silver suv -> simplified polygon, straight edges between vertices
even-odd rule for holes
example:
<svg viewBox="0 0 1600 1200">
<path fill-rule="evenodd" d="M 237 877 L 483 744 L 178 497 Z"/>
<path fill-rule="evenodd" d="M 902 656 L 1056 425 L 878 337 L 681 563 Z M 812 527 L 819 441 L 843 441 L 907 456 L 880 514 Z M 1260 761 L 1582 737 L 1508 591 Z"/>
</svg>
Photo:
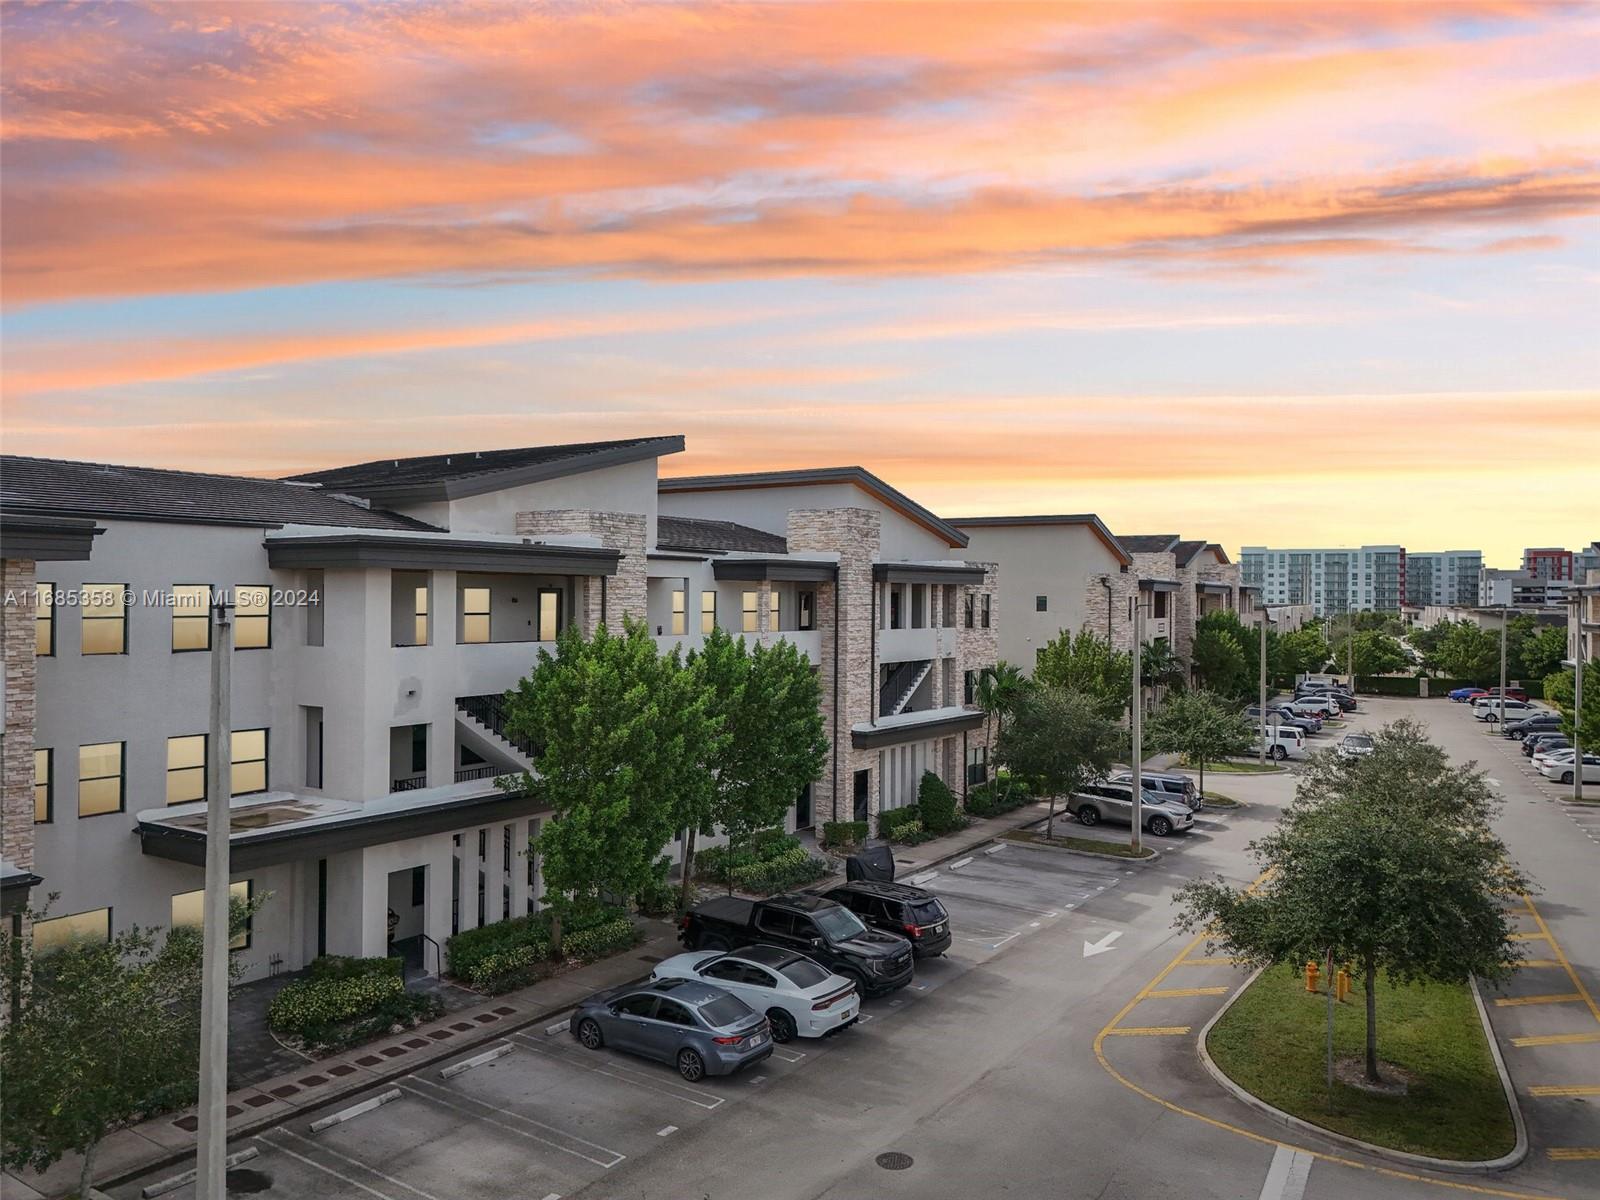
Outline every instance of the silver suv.
<svg viewBox="0 0 1600 1200">
<path fill-rule="evenodd" d="M 1091 785 L 1071 796 L 1068 806 L 1081 824 L 1091 827 L 1103 820 L 1132 825 L 1132 787 L 1126 783 L 1103 782 Z M 1141 804 L 1141 825 L 1154 836 L 1163 837 L 1177 831 L 1187 831 L 1193 827 L 1193 815 L 1185 803 L 1175 798 L 1144 790 Z"/>
<path fill-rule="evenodd" d="M 1141 775 L 1141 783 L 1144 791 L 1184 803 L 1191 812 L 1200 812 L 1204 807 L 1204 801 L 1193 780 L 1179 773 L 1143 771 Z M 1131 784 L 1131 771 L 1121 771 L 1110 775 L 1108 782 Z"/>
</svg>

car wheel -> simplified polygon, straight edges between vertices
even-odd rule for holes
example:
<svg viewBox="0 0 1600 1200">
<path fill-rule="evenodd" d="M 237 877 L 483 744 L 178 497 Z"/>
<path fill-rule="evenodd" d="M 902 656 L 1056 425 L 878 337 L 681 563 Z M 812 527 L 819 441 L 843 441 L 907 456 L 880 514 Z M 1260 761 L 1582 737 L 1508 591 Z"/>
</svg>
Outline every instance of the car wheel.
<svg viewBox="0 0 1600 1200">
<path fill-rule="evenodd" d="M 729 942 L 723 937 L 714 935 L 702 935 L 697 944 L 697 950 L 727 952 L 732 948 Z"/>
<path fill-rule="evenodd" d="M 1150 821 L 1148 827 L 1151 834 L 1158 837 L 1165 837 L 1170 834 L 1172 827 L 1170 821 L 1162 816 L 1155 816 Z"/>
<path fill-rule="evenodd" d="M 1085 826 L 1094 826 L 1100 821 L 1100 815 L 1097 809 L 1090 805 L 1084 805 L 1078 809 L 1075 815 L 1080 823 Z"/>
<path fill-rule="evenodd" d="M 580 1043 L 585 1047 L 592 1050 L 600 1049 L 604 1044 L 603 1034 L 597 1022 L 587 1018 L 580 1022 L 577 1032 Z"/>
<path fill-rule="evenodd" d="M 1287 756 L 1287 751 L 1282 745 L 1274 745 L 1271 750 L 1271 757 L 1276 761 L 1283 761 Z"/>
<path fill-rule="evenodd" d="M 776 1043 L 783 1044 L 790 1042 L 798 1035 L 797 1025 L 794 1019 L 787 1011 L 777 1008 L 769 1010 L 766 1014 L 769 1020 L 773 1039 Z"/>
<path fill-rule="evenodd" d="M 1574 773 L 1570 771 L 1563 773 L 1561 780 L 1561 783 L 1570 785 L 1574 780 Z"/>
<path fill-rule="evenodd" d="M 679 1074 L 687 1081 L 693 1083 L 698 1081 L 705 1075 L 705 1064 L 700 1055 L 694 1049 L 684 1048 L 678 1053 L 676 1063 Z"/>
</svg>

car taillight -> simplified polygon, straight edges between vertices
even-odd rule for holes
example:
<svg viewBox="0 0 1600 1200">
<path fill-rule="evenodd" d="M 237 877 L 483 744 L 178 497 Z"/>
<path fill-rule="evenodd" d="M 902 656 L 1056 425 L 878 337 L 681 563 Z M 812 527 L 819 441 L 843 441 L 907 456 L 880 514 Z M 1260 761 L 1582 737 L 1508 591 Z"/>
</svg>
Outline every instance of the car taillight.
<svg viewBox="0 0 1600 1200">
<path fill-rule="evenodd" d="M 736 1036 L 718 1036 L 713 1038 L 714 1042 L 719 1045 L 737 1045 L 744 1041 L 744 1035 Z"/>
<path fill-rule="evenodd" d="M 917 939 L 921 937 L 923 932 L 920 926 L 912 924 L 905 924 L 903 927 L 904 932 L 912 938 Z"/>
<path fill-rule="evenodd" d="M 813 1011 L 822 1011 L 831 1007 L 835 1004 L 854 995 L 854 987 L 836 993 L 813 1003 L 812 1007 Z"/>
<path fill-rule="evenodd" d="M 689 927 L 691 918 L 689 914 L 684 914 L 680 919 L 678 923 L 679 930 L 687 930 Z"/>
</svg>

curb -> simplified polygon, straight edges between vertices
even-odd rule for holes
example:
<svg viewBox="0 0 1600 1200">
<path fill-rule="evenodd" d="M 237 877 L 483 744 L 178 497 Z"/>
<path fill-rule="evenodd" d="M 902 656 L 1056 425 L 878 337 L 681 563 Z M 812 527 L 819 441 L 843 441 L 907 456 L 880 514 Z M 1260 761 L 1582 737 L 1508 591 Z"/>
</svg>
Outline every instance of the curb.
<svg viewBox="0 0 1600 1200">
<path fill-rule="evenodd" d="M 1197 1039 L 1197 1051 L 1203 1065 L 1214 1081 L 1237 1099 L 1281 1125 L 1349 1147 L 1374 1157 L 1407 1166 L 1458 1174 L 1489 1175 L 1515 1168 L 1527 1157 L 1529 1146 L 1525 1123 L 1487 1015 L 1475 976 L 1469 981 L 1476 1007 L 1514 1124 L 1517 1139 L 1511 1151 L 1495 1159 L 1479 1161 L 1449 1160 L 1390 1149 L 1324 1128 L 1279 1109 L 1235 1083 L 1217 1066 L 1207 1050 L 1206 1043 L 1212 1029 L 1244 992 L 1268 968 L 1262 967 L 1251 973 L 1201 1029 Z"/>
<path fill-rule="evenodd" d="M 1148 867 L 1161 860 L 1163 856 L 1162 851 L 1146 846 L 1150 852 L 1148 857 L 1134 858 L 1118 855 L 1081 850 L 1069 847 L 1051 845 L 1047 843 L 1034 843 L 1014 840 L 1013 844 L 1028 846 L 1030 845 L 1053 852 L 1073 855 L 1101 862 L 1125 863 L 1131 866 Z M 1002 834 L 1000 840 L 1013 841 Z"/>
</svg>

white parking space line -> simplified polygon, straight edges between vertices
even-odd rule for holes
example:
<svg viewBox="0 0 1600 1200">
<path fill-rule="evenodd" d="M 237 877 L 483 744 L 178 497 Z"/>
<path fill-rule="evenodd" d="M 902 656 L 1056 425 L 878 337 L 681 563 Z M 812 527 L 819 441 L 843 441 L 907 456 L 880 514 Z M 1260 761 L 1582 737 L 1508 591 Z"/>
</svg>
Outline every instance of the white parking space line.
<svg viewBox="0 0 1600 1200">
<path fill-rule="evenodd" d="M 338 1179 L 345 1183 L 382 1200 L 396 1200 L 396 1199 L 349 1176 L 315 1161 L 284 1146 L 279 1145 L 275 1148 L 280 1152 L 326 1174 Z"/>
<path fill-rule="evenodd" d="M 1005 937 L 991 944 L 991 949 L 997 949 L 1009 941 L 1021 936 L 1021 931 L 1017 931 L 1012 933 Z"/>
<path fill-rule="evenodd" d="M 1307 1186 L 1310 1170 L 1315 1160 L 1309 1153 L 1280 1144 L 1276 1149 L 1258 1200 L 1302 1200 Z"/>
<path fill-rule="evenodd" d="M 413 1076 L 411 1083 L 403 1085 L 404 1090 L 421 1099 L 462 1113 L 479 1122 L 495 1126 L 513 1134 L 607 1169 L 625 1160 L 626 1155 L 574 1135 L 521 1114 L 508 1111 Z M 544 1136 L 477 1112 L 470 1105 L 545 1132 Z M 562 1145 L 556 1138 L 564 1139 L 574 1145 Z"/>
<path fill-rule="evenodd" d="M 580 1060 L 571 1055 L 552 1051 L 522 1034 L 512 1033 L 512 1037 L 526 1050 L 539 1056 L 560 1061 L 576 1069 L 608 1077 L 643 1090 L 651 1091 L 683 1101 L 709 1111 L 725 1104 L 726 1098 L 697 1090 L 689 1086 L 653 1077 L 607 1057 L 593 1063 Z"/>
<path fill-rule="evenodd" d="M 771 1056 L 787 1063 L 793 1063 L 801 1061 L 806 1056 L 805 1052 L 789 1050 L 785 1048 L 775 1048 Z"/>
<path fill-rule="evenodd" d="M 678 1130 L 677 1126 L 670 1124 L 657 1131 L 656 1135 L 663 1138 L 669 1136 Z"/>
<path fill-rule="evenodd" d="M 561 1194 L 557 1193 L 549 1193 L 541 1200 L 562 1200 Z"/>
<path fill-rule="evenodd" d="M 388 1183 L 404 1189 L 428 1200 L 439 1200 L 429 1193 L 340 1152 L 323 1143 L 315 1142 L 281 1126 L 268 1133 L 279 1133 L 303 1143 L 319 1152 L 338 1159 L 379 1178 Z"/>
<path fill-rule="evenodd" d="M 911 877 L 910 882 L 915 885 L 921 886 L 925 885 L 938 877 L 938 871 L 928 871 Z"/>
</svg>

